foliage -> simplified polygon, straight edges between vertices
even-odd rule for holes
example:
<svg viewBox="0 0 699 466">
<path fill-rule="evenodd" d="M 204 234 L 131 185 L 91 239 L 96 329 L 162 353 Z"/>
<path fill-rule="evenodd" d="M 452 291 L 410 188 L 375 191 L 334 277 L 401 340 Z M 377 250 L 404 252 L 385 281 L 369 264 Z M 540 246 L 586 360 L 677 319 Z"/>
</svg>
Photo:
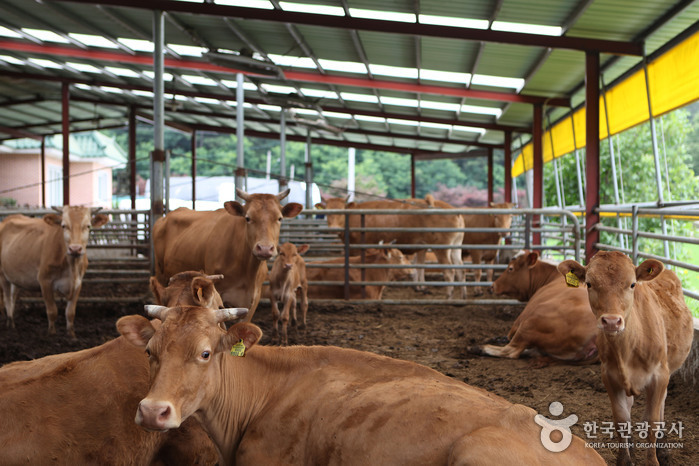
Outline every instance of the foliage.
<svg viewBox="0 0 699 466">
<path fill-rule="evenodd" d="M 7 197 L 0 197 L 0 207 L 16 207 L 17 203 L 16 199 Z"/>
</svg>

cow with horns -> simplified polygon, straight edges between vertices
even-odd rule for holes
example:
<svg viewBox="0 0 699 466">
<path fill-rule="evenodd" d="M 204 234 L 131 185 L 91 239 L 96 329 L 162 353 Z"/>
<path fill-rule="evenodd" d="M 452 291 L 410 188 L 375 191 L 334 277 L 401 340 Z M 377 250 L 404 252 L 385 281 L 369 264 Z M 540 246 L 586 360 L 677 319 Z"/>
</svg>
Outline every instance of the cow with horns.
<svg viewBox="0 0 699 466">
<path fill-rule="evenodd" d="M 277 194 L 250 194 L 236 188 L 237 195 L 245 201 L 244 205 L 236 201 L 226 201 L 223 208 L 213 211 L 195 211 L 185 208 L 176 209 L 156 222 L 153 229 L 156 275 L 159 282 L 164 286 L 171 275 L 188 270 L 201 270 L 208 274 L 223 274 L 224 278 L 215 284 L 225 305 L 249 308 L 247 320 L 251 320 L 262 294 L 262 285 L 268 275 L 267 260 L 276 256 L 282 219 L 296 216 L 303 208 L 299 203 L 289 203 L 282 207 L 281 202 L 290 193 L 289 189 Z"/>
<path fill-rule="evenodd" d="M 55 297 L 56 293 L 67 298 L 65 313 L 67 332 L 75 339 L 74 322 L 77 302 L 88 263 L 86 251 L 90 230 L 102 226 L 110 220 L 106 215 L 96 213 L 100 208 L 90 208 L 79 206 L 52 207 L 58 212 L 47 214 L 40 218 L 33 218 L 20 214 L 10 215 L 0 223 L 0 282 L 7 319 L 7 325 L 14 328 L 14 314 L 20 289 L 40 290 L 45 303 L 48 320 L 48 334 L 56 334 L 55 324 L 58 313 Z"/>
</svg>

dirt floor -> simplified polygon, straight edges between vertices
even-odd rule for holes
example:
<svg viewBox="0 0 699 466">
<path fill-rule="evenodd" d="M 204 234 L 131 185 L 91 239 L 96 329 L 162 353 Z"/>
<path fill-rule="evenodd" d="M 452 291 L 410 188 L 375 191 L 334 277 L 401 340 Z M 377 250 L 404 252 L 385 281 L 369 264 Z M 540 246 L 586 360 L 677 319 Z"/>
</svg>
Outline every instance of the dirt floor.
<svg viewBox="0 0 699 466">
<path fill-rule="evenodd" d="M 362 350 L 413 361 L 429 366 L 451 377 L 496 393 L 513 402 L 525 404 L 546 417 L 559 418 L 575 414 L 579 418 L 572 431 L 590 443 L 597 443 L 597 451 L 612 465 L 616 453 L 608 447 L 609 438 L 599 431 L 596 438 L 589 437 L 583 430 L 583 424 L 595 425 L 601 430 L 611 419 L 610 405 L 601 380 L 599 365 L 583 366 L 551 365 L 539 368 L 534 359 L 506 360 L 472 355 L 465 350 L 470 345 L 482 343 L 491 338 L 506 335 L 513 321 L 523 307 L 507 305 L 494 307 L 456 306 L 355 305 L 340 303 L 331 305 L 311 305 L 308 316 L 308 328 L 305 334 L 290 330 L 290 344 L 334 345 Z M 42 305 L 24 302 L 18 310 L 16 331 L 6 329 L 4 317 L 0 317 L 0 365 L 11 361 L 32 359 L 59 352 L 73 351 L 97 345 L 116 336 L 115 321 L 122 315 L 142 313 L 142 304 L 79 304 L 76 321 L 77 342 L 66 337 L 64 316 L 58 318 L 58 335 L 50 338 L 46 334 L 46 316 Z M 699 396 L 692 382 L 675 373 L 671 380 L 666 405 L 665 417 L 668 430 L 672 425 L 684 427 L 681 438 L 674 432 L 666 440 L 673 443 L 670 453 L 671 465 L 699 465 Z M 268 305 L 262 305 L 252 320 L 264 330 L 263 344 L 271 344 L 271 314 Z M 389 288 L 383 298 L 423 299 L 427 296 L 405 288 Z M 641 397 L 633 409 L 633 423 L 641 422 L 644 401 Z M 551 416 L 548 404 L 559 401 L 565 409 L 560 417 Z M 641 451 L 635 451 L 636 459 L 642 461 Z"/>
</svg>

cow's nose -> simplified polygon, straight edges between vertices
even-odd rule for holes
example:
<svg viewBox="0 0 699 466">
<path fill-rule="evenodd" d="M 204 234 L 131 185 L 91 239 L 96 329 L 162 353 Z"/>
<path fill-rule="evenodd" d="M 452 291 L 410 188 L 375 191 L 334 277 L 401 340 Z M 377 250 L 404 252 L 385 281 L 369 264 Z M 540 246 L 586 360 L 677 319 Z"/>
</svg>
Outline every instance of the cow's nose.
<svg viewBox="0 0 699 466">
<path fill-rule="evenodd" d="M 267 245 L 259 243 L 255 246 L 254 252 L 255 256 L 259 258 L 264 260 L 269 259 L 275 255 L 276 249 L 274 245 Z"/>
<path fill-rule="evenodd" d="M 83 246 L 78 244 L 70 244 L 67 250 L 69 255 L 77 256 L 82 255 L 83 251 Z"/>
<path fill-rule="evenodd" d="M 285 263 L 284 266 L 284 267 L 286 270 L 290 270 L 291 269 L 293 264 L 289 263 Z"/>
<path fill-rule="evenodd" d="M 171 424 L 171 419 L 173 410 L 171 404 L 166 402 L 147 402 L 144 400 L 139 403 L 136 422 L 149 429 L 164 430 L 173 427 Z"/>
<path fill-rule="evenodd" d="M 603 315 L 600 319 L 603 330 L 607 332 L 614 333 L 621 331 L 624 328 L 623 323 L 623 318 L 618 315 Z"/>
</svg>

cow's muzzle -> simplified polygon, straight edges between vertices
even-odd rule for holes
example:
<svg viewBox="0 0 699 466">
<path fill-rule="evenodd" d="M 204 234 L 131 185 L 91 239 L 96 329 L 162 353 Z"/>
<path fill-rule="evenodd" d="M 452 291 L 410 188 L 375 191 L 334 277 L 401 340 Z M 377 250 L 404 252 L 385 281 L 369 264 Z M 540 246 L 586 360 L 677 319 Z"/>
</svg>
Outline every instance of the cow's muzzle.
<svg viewBox="0 0 699 466">
<path fill-rule="evenodd" d="M 612 335 L 616 335 L 622 332 L 625 328 L 625 324 L 624 320 L 622 316 L 617 314 L 603 314 L 599 319 L 598 324 L 599 328 L 607 334 Z"/>
<path fill-rule="evenodd" d="M 67 255 L 73 256 L 76 257 L 80 256 L 84 254 L 85 249 L 82 245 L 78 244 L 70 244 L 67 248 Z"/>
<path fill-rule="evenodd" d="M 253 255 L 261 260 L 266 260 L 270 259 L 276 255 L 276 248 L 274 244 L 267 244 L 257 243 L 253 250 Z"/>
<path fill-rule="evenodd" d="M 149 430 L 160 431 L 166 431 L 173 428 L 178 428 L 181 423 L 178 416 L 176 416 L 174 406 L 169 402 L 156 401 L 145 399 L 139 403 L 135 419 L 136 423 Z"/>
</svg>

